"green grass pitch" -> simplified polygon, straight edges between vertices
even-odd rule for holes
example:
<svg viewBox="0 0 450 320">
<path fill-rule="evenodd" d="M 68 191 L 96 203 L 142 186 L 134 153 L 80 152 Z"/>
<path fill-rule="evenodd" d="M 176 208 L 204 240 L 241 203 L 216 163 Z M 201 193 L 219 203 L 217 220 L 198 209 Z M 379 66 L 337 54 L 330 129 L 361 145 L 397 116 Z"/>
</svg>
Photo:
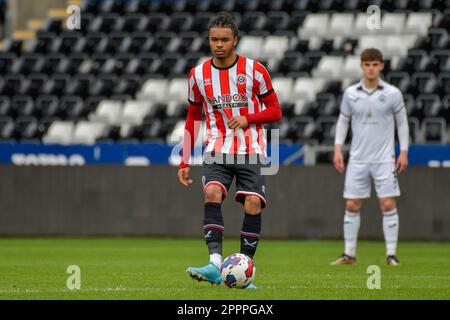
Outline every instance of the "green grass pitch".
<svg viewBox="0 0 450 320">
<path fill-rule="evenodd" d="M 402 264 L 400 267 L 386 267 L 383 242 L 360 241 L 358 245 L 358 264 L 353 266 L 329 266 L 329 262 L 335 259 L 342 251 L 342 241 L 285 241 L 264 239 L 260 242 L 255 260 L 257 270 L 255 283 L 259 290 L 248 290 L 230 289 L 224 286 L 212 286 L 208 283 L 191 280 L 184 270 L 189 266 L 201 266 L 207 262 L 207 250 L 202 239 L 82 238 L 59 238 L 33 239 L 1 238 L 0 243 L 0 299 L 214 299 L 275 299 L 450 299 L 450 243 L 410 242 L 399 242 L 398 256 Z M 71 275 L 66 272 L 68 265 L 79 265 L 81 272 L 81 290 L 68 290 L 65 281 Z M 379 265 L 381 272 L 381 289 L 368 290 L 367 281 L 370 276 L 367 272 L 368 265 Z M 231 239 L 224 242 L 224 254 L 230 254 L 239 250 L 239 239 Z"/>
</svg>

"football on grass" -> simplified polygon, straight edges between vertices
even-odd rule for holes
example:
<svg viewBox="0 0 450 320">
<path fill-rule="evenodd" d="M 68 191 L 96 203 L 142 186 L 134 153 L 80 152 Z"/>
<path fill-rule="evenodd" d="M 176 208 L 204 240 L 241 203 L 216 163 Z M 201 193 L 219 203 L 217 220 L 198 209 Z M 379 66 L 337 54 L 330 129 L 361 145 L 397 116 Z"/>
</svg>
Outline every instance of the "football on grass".
<svg viewBox="0 0 450 320">
<path fill-rule="evenodd" d="M 221 268 L 221 276 L 224 284 L 231 288 L 244 288 L 248 286 L 254 280 L 256 273 L 256 269 L 252 259 L 246 255 L 239 253 L 235 253 L 228 256 L 223 262 Z"/>
</svg>

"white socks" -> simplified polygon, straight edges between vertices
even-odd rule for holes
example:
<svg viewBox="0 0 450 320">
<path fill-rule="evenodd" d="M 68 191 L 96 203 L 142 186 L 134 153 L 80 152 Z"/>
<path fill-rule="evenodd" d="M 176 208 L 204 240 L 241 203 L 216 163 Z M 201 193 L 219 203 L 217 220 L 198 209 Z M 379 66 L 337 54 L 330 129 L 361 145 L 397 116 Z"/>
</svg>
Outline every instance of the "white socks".
<svg viewBox="0 0 450 320">
<path fill-rule="evenodd" d="M 344 253 L 352 257 L 356 257 L 356 250 L 357 240 L 360 224 L 360 214 L 356 213 L 350 212 L 346 210 L 344 217 L 344 231 L 345 249 Z"/>
<path fill-rule="evenodd" d="M 222 260 L 222 256 L 220 254 L 216 253 L 210 255 L 210 263 L 212 263 L 218 267 L 219 269 L 221 268 Z"/>
<path fill-rule="evenodd" d="M 399 217 L 396 208 L 388 212 L 383 212 L 383 229 L 386 245 L 386 255 L 388 256 L 396 254 L 397 243 L 398 239 L 399 223 Z"/>
</svg>

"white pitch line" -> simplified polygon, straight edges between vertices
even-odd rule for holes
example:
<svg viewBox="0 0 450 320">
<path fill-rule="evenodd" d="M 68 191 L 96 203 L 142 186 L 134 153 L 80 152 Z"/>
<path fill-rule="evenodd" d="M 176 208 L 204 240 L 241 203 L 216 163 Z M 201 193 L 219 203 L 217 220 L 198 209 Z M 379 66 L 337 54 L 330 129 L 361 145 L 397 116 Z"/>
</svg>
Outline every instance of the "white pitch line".
<svg viewBox="0 0 450 320">
<path fill-rule="evenodd" d="M 0 290 L 0 293 L 8 293 L 12 294 L 21 293 L 72 293 L 95 292 L 103 292 L 126 291 L 158 291 L 170 289 L 172 291 L 184 291 L 188 288 L 129 288 L 117 287 L 115 288 L 93 288 L 74 290 L 65 289 L 57 290 L 47 290 L 27 289 L 5 290 Z"/>
</svg>

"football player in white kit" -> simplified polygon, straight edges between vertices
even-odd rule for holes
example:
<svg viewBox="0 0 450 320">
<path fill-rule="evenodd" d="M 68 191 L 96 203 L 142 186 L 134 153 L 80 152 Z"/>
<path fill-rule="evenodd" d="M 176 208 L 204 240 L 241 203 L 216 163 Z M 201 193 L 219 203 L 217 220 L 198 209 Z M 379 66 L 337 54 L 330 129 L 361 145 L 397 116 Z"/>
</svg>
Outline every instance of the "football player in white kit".
<svg viewBox="0 0 450 320">
<path fill-rule="evenodd" d="M 330 264 L 335 265 L 356 263 L 356 254 L 357 238 L 360 225 L 360 214 L 364 198 L 370 198 L 371 190 L 371 181 L 373 179 L 383 218 L 383 229 L 386 246 L 386 261 L 388 265 L 394 266 L 399 265 L 396 253 L 399 225 L 399 218 L 397 210 L 396 199 L 401 194 L 396 176 L 406 170 L 408 163 L 409 127 L 402 94 L 398 88 L 380 79 L 380 74 L 384 67 L 382 53 L 377 49 L 370 48 L 364 50 L 361 54 L 361 67 L 363 74 L 361 81 L 348 87 L 343 94 L 336 130 L 334 153 L 334 166 L 338 172 L 344 173 L 345 169 L 342 147 L 351 123 L 352 138 L 349 161 L 345 176 L 344 196 L 345 201 L 344 232 L 345 247 L 344 254 Z M 395 155 L 395 123 L 397 127 L 397 134 L 399 139 L 400 153 L 396 162 Z"/>
</svg>

